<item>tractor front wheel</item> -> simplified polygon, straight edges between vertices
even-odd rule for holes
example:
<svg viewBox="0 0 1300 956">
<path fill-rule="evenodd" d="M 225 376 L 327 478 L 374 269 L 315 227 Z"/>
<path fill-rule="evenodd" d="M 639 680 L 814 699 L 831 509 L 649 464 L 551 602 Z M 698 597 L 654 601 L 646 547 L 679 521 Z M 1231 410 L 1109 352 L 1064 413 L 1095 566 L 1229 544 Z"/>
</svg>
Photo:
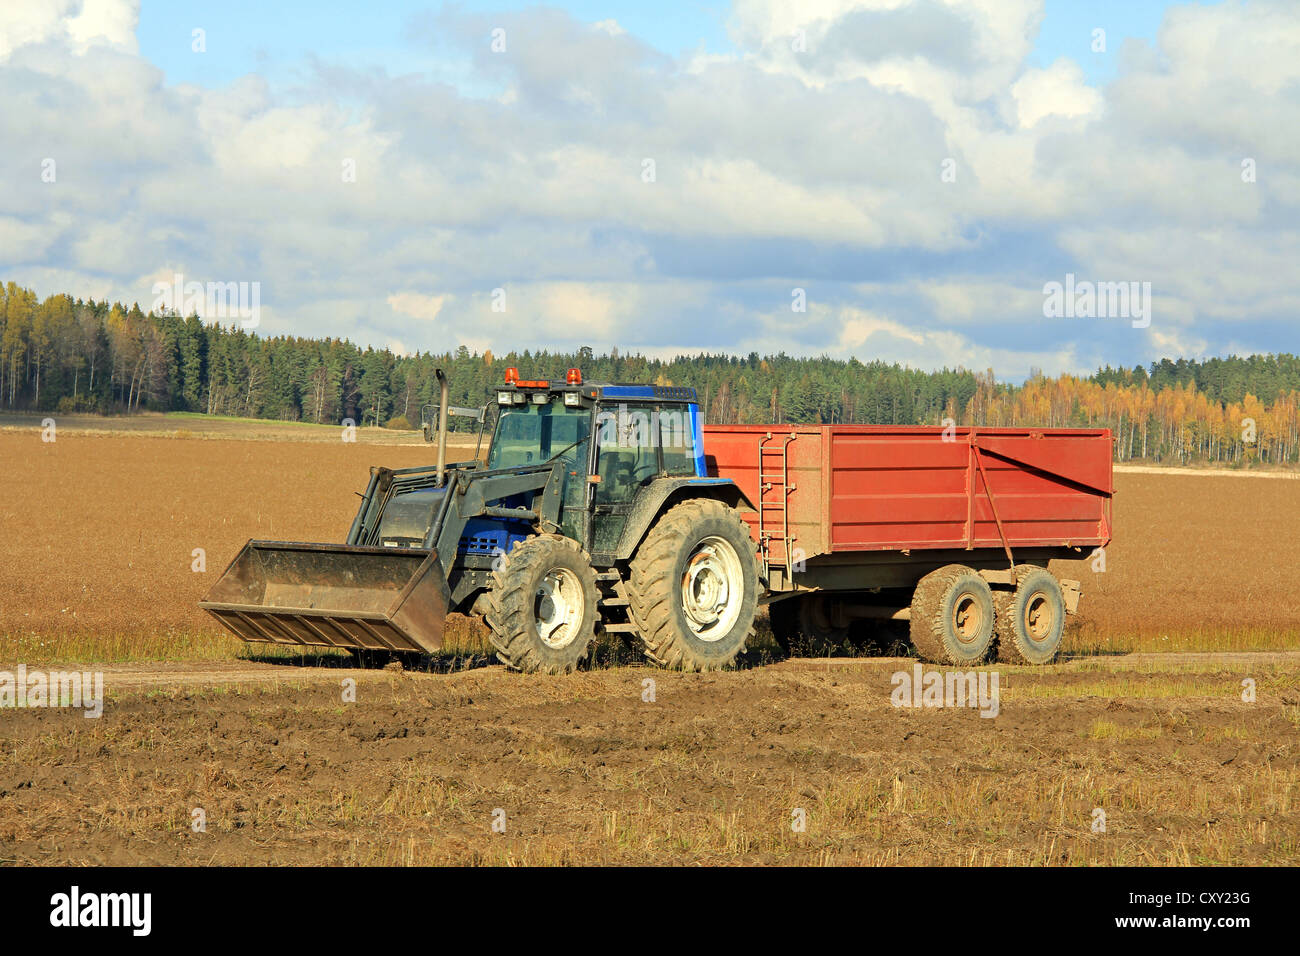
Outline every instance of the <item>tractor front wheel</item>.
<svg viewBox="0 0 1300 956">
<path fill-rule="evenodd" d="M 645 657 L 662 666 L 689 671 L 710 671 L 729 666 L 743 650 L 752 631 L 758 595 L 758 579 L 754 545 L 747 528 L 735 510 L 716 500 L 698 499 L 676 505 L 662 515 L 643 540 L 631 562 L 626 586 L 630 615 L 642 640 Z"/>
<path fill-rule="evenodd" d="M 526 672 L 537 671 L 556 674 L 572 672 L 588 654 L 597 616 L 597 588 L 595 574 L 584 551 L 573 540 L 554 535 L 541 535 L 518 542 L 503 559 L 503 566 L 494 572 L 494 586 L 489 595 L 486 619 L 499 659 L 508 666 Z"/>
</svg>

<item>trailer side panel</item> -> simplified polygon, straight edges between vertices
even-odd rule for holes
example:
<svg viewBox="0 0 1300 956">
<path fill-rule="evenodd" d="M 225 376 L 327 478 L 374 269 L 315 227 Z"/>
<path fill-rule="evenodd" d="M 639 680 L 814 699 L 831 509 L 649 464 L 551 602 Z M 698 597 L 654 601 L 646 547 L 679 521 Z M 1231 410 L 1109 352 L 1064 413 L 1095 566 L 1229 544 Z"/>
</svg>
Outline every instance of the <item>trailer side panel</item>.
<svg viewBox="0 0 1300 956">
<path fill-rule="evenodd" d="M 774 560 L 784 560 L 783 543 L 771 530 L 782 526 L 781 501 L 792 545 L 804 557 L 865 551 L 1063 547 L 1092 548 L 1106 544 L 1111 536 L 1112 446 L 1109 430 L 909 427 L 895 426 L 705 426 L 704 439 L 709 473 L 733 480 L 756 502 L 765 501 L 764 522 Z M 752 530 L 758 538 L 758 515 L 750 516 Z"/>
</svg>

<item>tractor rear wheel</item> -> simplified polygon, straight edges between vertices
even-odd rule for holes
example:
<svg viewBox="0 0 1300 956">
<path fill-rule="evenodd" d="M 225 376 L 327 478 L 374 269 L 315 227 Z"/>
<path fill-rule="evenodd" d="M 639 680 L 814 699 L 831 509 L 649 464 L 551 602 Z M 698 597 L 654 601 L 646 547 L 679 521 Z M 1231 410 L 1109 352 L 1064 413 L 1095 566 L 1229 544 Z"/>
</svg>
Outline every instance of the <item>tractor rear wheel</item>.
<svg viewBox="0 0 1300 956">
<path fill-rule="evenodd" d="M 735 510 L 716 500 L 700 499 L 677 504 L 661 516 L 642 541 L 630 563 L 626 587 L 629 614 L 642 641 L 645 657 L 662 666 L 689 671 L 711 671 L 731 665 L 752 633 L 758 594 L 758 579 L 754 545 L 747 528 Z"/>
<path fill-rule="evenodd" d="M 1066 611 L 1060 584 L 1050 572 L 1037 566 L 1026 565 L 1015 568 L 1017 584 L 1014 592 L 1000 592 L 997 601 L 995 630 L 998 642 L 998 659 L 1007 663 L 1040 665 L 1049 663 L 1056 657 L 1062 641 Z"/>
<path fill-rule="evenodd" d="M 995 616 L 993 594 L 987 581 L 970 567 L 950 565 L 938 569 L 923 577 L 916 587 L 911 604 L 910 637 L 920 657 L 935 664 L 970 665 L 984 662 L 990 655 L 994 634 Z"/>
<path fill-rule="evenodd" d="M 587 656 L 597 620 L 597 589 L 595 573 L 585 552 L 572 540 L 556 535 L 541 535 L 519 541 L 503 559 L 503 566 L 494 572 L 486 617 L 498 658 L 508 666 L 526 672 L 569 673 Z"/>
</svg>

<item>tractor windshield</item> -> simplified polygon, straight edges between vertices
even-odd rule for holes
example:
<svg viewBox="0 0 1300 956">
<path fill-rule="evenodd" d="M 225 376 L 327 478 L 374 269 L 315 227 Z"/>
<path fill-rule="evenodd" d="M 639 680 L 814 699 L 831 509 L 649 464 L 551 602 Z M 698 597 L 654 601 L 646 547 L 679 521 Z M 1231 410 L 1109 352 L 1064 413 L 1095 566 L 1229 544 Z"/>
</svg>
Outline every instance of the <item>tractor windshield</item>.
<svg viewBox="0 0 1300 956">
<path fill-rule="evenodd" d="M 531 403 L 503 409 L 498 421 L 487 459 L 487 469 L 504 469 L 545 462 L 560 452 L 576 458 L 584 453 L 583 447 L 575 444 L 589 435 L 591 409 L 566 406 L 559 402 Z"/>
</svg>

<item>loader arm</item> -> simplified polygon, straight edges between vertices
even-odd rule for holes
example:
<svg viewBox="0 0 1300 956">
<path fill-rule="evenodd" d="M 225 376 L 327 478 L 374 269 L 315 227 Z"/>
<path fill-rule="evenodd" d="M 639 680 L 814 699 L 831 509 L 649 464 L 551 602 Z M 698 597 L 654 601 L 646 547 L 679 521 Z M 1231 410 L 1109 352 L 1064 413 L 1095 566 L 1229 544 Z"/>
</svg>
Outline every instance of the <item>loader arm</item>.
<svg viewBox="0 0 1300 956">
<path fill-rule="evenodd" d="M 437 466 L 395 470 L 375 467 L 344 545 L 250 541 L 199 605 L 234 633 L 246 641 L 396 651 L 435 651 L 441 646 L 445 617 L 468 592 L 452 593 L 448 580 L 458 570 L 459 550 L 468 522 L 480 517 L 505 518 L 535 528 L 553 526 L 559 513 L 559 492 L 548 493 L 548 487 L 558 487 L 562 461 L 504 472 L 477 472 L 473 463 L 452 466 L 442 482 Z M 527 501 L 529 506 L 507 505 L 504 501 Z"/>
<path fill-rule="evenodd" d="M 457 472 L 448 485 L 448 492 L 429 531 L 425 546 L 435 550 L 443 568 L 450 570 L 456 562 L 461 539 L 469 522 L 476 517 L 492 517 L 526 521 L 542 528 L 553 526 L 558 519 L 559 493 L 550 489 L 559 487 L 557 475 L 562 469 L 563 462 L 541 464 L 528 468 L 497 472 Z M 532 507 L 505 506 L 500 503 L 511 498 L 530 496 L 532 500 Z"/>
</svg>

